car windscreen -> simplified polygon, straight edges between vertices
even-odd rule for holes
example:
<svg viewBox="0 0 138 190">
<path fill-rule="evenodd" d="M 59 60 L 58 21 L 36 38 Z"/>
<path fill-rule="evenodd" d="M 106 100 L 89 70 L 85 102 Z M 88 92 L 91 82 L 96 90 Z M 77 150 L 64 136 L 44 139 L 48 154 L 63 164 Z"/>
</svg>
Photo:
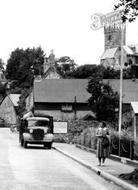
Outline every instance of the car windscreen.
<svg viewBox="0 0 138 190">
<path fill-rule="evenodd" d="M 49 121 L 43 120 L 29 120 L 28 123 L 28 127 L 37 127 L 35 126 L 39 127 L 37 126 L 42 127 L 48 127 L 49 125 Z"/>
</svg>

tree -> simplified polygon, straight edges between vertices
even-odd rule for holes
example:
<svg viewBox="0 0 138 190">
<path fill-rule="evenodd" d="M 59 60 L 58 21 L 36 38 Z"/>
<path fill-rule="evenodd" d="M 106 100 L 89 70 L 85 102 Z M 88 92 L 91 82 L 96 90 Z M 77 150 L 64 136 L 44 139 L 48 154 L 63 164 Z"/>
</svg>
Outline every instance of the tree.
<svg viewBox="0 0 138 190">
<path fill-rule="evenodd" d="M 33 74 L 36 75 L 41 74 L 42 72 L 42 68 L 44 60 L 44 52 L 40 47 L 36 48 L 34 48 L 32 49 L 28 48 L 25 50 L 17 48 L 11 54 L 7 64 L 6 71 L 6 75 L 7 79 L 14 81 L 13 83 L 16 86 L 23 88 L 30 88 L 31 85 L 32 87 L 33 79 Z M 32 73 L 32 72 L 32 67 L 34 71 L 34 73 Z"/>
<path fill-rule="evenodd" d="M 19 99 L 18 106 L 16 109 L 17 113 L 20 117 L 21 119 L 23 116 L 23 115 L 26 111 L 26 101 L 25 101 L 27 97 L 32 91 L 31 87 L 30 89 L 23 89 L 21 93 L 21 95 Z"/>
<path fill-rule="evenodd" d="M 88 83 L 87 91 L 91 94 L 91 96 L 88 100 L 89 105 L 91 109 L 96 115 L 97 120 L 102 121 L 100 120 L 109 121 L 114 121 L 115 119 L 115 108 L 118 108 L 119 104 L 119 97 L 118 93 L 113 91 L 109 84 L 107 84 L 103 83 L 101 79 L 97 78 L 92 78 Z"/>
<path fill-rule="evenodd" d="M 138 15 L 138 0 L 120 0 L 120 1 L 116 6 L 115 4 L 115 9 L 122 8 L 120 9 L 124 8 L 123 15 L 122 17 L 123 21 L 127 20 L 131 22 L 135 20 Z"/>
<path fill-rule="evenodd" d="M 0 70 L 4 71 L 4 65 L 5 65 L 3 60 L 0 58 Z"/>
<path fill-rule="evenodd" d="M 74 71 L 76 66 L 76 64 L 73 59 L 72 59 L 68 56 L 64 56 L 60 58 L 56 61 L 56 65 L 57 69 L 61 75 L 65 78 L 69 76 L 68 75 Z"/>
<path fill-rule="evenodd" d="M 83 65 L 79 66 L 73 71 L 69 73 L 68 72 L 68 77 L 73 78 L 79 78 L 83 79 L 87 78 L 91 78 L 91 77 L 95 78 L 99 77 L 97 78 L 108 79 L 120 79 L 120 70 L 115 70 L 114 68 L 108 67 L 107 68 L 101 65 L 96 65 L 92 64 L 94 65 Z M 126 79 L 131 79 L 133 76 L 133 72 L 131 67 L 127 68 L 126 67 L 123 71 L 123 78 Z"/>
<path fill-rule="evenodd" d="M 2 84 L 0 81 L 0 95 L 1 97 L 5 97 L 6 95 L 6 84 Z"/>
<path fill-rule="evenodd" d="M 83 78 L 81 79 L 86 78 L 90 78 L 92 76 L 98 76 L 103 77 L 103 73 L 104 67 L 100 65 L 96 65 L 92 64 L 94 65 L 83 65 L 79 66 L 76 68 L 74 68 L 76 69 L 68 74 L 68 75 L 73 78 Z"/>
</svg>

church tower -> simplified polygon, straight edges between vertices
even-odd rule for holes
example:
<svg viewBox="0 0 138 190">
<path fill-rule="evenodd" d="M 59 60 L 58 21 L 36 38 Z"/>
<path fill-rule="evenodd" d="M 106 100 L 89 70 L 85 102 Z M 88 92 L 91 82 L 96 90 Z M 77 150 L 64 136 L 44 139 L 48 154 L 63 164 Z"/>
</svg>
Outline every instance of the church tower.
<svg viewBox="0 0 138 190">
<path fill-rule="evenodd" d="M 101 57 L 100 61 L 101 65 L 102 65 L 107 68 L 108 66 L 117 70 L 120 69 L 121 61 L 121 45 L 123 45 L 123 66 L 127 68 L 133 66 L 131 65 L 135 65 L 137 62 L 137 55 L 131 46 L 127 46 L 126 43 L 126 27 L 124 24 L 123 28 L 123 32 L 120 26 L 108 26 L 104 28 L 104 52 Z"/>
<path fill-rule="evenodd" d="M 107 26 L 109 27 L 104 27 L 104 37 L 105 43 L 104 41 L 105 46 L 104 48 L 105 50 L 113 48 L 119 47 L 121 46 L 122 32 L 120 27 L 115 27 Z M 123 31 L 123 45 L 127 44 L 126 43 L 126 26 Z"/>
<path fill-rule="evenodd" d="M 115 69 L 120 69 L 120 54 L 121 48 L 120 50 L 121 45 L 124 45 L 123 46 L 124 49 L 126 46 L 126 29 L 125 25 L 123 31 L 121 31 L 121 28 L 116 26 L 107 26 L 109 27 L 104 27 L 104 52 L 101 57 L 100 62 L 104 67 L 111 67 Z M 127 53 L 125 50 L 124 55 L 128 54 Z M 127 60 L 125 60 L 123 61 L 127 62 Z M 122 44 L 122 40 L 123 40 L 123 44 Z M 131 51 L 129 48 L 129 52 Z M 128 52 L 128 47 L 127 50 Z M 126 55 L 125 58 L 126 59 Z"/>
</svg>

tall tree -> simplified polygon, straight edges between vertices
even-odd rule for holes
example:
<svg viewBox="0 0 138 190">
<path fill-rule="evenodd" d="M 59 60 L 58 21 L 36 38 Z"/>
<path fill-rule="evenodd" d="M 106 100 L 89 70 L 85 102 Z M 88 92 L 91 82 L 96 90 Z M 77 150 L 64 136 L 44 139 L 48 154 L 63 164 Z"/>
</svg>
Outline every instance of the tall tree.
<svg viewBox="0 0 138 190">
<path fill-rule="evenodd" d="M 127 20 L 131 21 L 130 22 L 134 20 L 135 20 L 138 15 L 138 0 L 120 0 L 120 2 L 116 5 L 115 6 L 116 9 L 121 8 L 121 9 L 123 8 L 124 10 L 123 17 L 122 17 L 124 21 Z"/>
<path fill-rule="evenodd" d="M 91 94 L 91 96 L 88 100 L 89 105 L 91 109 L 96 115 L 97 120 L 111 121 L 115 120 L 115 108 L 118 108 L 119 96 L 117 92 L 114 92 L 110 85 L 108 84 L 103 83 L 101 79 L 97 78 L 92 78 L 88 83 L 87 91 Z"/>
<path fill-rule="evenodd" d="M 32 84 L 33 78 L 33 74 L 36 75 L 41 74 L 44 60 L 44 52 L 40 47 L 36 48 L 34 48 L 32 49 L 28 48 L 25 50 L 17 48 L 11 54 L 7 64 L 6 71 L 6 78 L 12 80 L 17 85 L 15 86 L 20 86 L 23 88 L 25 87 L 29 88 Z M 32 73 L 32 67 L 34 71 L 33 72 L 35 73 Z"/>
</svg>

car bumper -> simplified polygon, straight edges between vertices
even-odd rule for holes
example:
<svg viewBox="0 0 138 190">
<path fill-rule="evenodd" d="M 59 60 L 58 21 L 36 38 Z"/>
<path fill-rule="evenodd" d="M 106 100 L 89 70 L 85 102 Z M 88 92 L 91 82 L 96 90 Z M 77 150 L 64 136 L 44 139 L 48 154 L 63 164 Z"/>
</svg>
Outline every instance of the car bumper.
<svg viewBox="0 0 138 190">
<path fill-rule="evenodd" d="M 43 139 L 40 140 L 34 139 L 32 135 L 30 134 L 24 133 L 23 135 L 23 139 L 29 143 L 38 143 L 39 144 L 49 142 L 53 142 L 54 137 L 53 134 L 46 134 Z"/>
</svg>

